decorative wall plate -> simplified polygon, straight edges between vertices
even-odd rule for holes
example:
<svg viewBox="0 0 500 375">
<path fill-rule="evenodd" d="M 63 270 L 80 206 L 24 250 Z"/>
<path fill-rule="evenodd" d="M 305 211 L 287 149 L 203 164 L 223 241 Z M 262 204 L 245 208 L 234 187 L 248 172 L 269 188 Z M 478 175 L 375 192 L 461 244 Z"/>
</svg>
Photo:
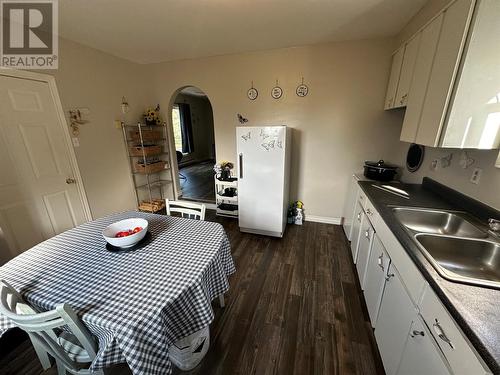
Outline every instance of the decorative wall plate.
<svg viewBox="0 0 500 375">
<path fill-rule="evenodd" d="M 305 97 L 308 93 L 309 89 L 308 86 L 304 84 L 304 79 L 302 76 L 301 84 L 298 85 L 296 89 L 296 95 L 300 97 Z"/>
<path fill-rule="evenodd" d="M 308 86 L 302 83 L 303 84 L 298 85 L 296 89 L 296 92 L 297 96 L 301 97 L 305 97 L 308 93 Z"/>
<path fill-rule="evenodd" d="M 253 87 L 251 87 L 247 92 L 247 97 L 251 100 L 255 100 L 258 96 L 258 90 Z"/>
<path fill-rule="evenodd" d="M 271 89 L 271 95 L 274 99 L 278 99 L 282 97 L 283 92 L 282 88 L 277 85 Z"/>
</svg>

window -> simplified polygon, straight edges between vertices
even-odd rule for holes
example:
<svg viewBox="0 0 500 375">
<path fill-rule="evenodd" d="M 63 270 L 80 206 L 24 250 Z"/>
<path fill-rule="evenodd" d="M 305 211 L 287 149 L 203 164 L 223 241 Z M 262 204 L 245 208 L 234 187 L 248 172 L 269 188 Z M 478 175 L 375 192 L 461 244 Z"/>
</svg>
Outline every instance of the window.
<svg viewBox="0 0 500 375">
<path fill-rule="evenodd" d="M 172 116 L 173 128 L 174 140 L 176 151 L 180 151 L 184 154 L 188 154 L 194 152 L 194 144 L 193 139 L 191 117 L 191 113 L 189 104 L 179 103 L 174 105 L 172 111 Z"/>
<path fill-rule="evenodd" d="M 180 117 L 180 112 L 178 104 L 174 104 L 172 111 L 173 132 L 174 138 L 175 147 L 176 151 L 178 151 L 182 152 L 182 131 Z"/>
</svg>

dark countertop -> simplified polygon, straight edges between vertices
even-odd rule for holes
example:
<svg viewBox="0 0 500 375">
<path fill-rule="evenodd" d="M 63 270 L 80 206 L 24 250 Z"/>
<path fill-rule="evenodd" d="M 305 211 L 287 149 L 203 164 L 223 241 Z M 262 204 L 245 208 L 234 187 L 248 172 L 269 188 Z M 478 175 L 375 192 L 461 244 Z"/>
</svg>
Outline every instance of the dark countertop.
<svg viewBox="0 0 500 375">
<path fill-rule="evenodd" d="M 394 234 L 427 281 L 489 368 L 495 374 L 500 374 L 500 290 L 463 284 L 449 281 L 440 276 L 431 264 L 419 250 L 410 235 L 397 220 L 392 211 L 388 205 L 464 210 L 464 204 L 449 201 L 426 185 L 424 180 L 424 185 L 396 183 L 392 185 L 406 190 L 410 195 L 410 199 L 406 199 L 373 187 L 374 181 L 358 181 L 360 186 L 377 210 L 384 221 Z M 452 191 L 450 196 L 457 192 Z"/>
</svg>

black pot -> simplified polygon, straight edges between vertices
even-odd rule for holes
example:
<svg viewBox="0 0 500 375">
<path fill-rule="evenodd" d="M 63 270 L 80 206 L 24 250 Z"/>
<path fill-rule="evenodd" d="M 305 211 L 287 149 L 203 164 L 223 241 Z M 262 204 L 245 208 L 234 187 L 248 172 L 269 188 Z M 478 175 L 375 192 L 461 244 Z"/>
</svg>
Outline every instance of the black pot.
<svg viewBox="0 0 500 375">
<path fill-rule="evenodd" d="M 369 161 L 365 161 L 364 170 L 364 174 L 367 178 L 379 181 L 389 181 L 393 180 L 397 172 L 397 166 L 385 163 L 382 159 L 377 162 Z"/>
</svg>

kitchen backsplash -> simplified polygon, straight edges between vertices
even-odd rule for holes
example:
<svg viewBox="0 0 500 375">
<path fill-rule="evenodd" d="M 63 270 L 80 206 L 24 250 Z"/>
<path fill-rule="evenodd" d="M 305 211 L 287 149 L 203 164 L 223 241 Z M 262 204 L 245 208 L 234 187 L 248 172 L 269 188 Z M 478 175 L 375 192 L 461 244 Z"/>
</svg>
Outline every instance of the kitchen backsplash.
<svg viewBox="0 0 500 375">
<path fill-rule="evenodd" d="M 466 163 L 462 154 L 463 150 L 457 149 L 452 149 L 434 148 L 426 147 L 424 160 L 422 165 L 418 171 L 411 173 L 404 167 L 402 169 L 401 180 L 410 183 L 421 183 L 423 177 L 427 176 L 439 182 L 497 209 L 500 209 L 500 168 L 494 167 L 500 150 L 465 150 L 470 161 Z M 475 184 L 470 181 L 475 168 L 481 168 L 479 183 Z M 406 154 L 409 144 L 405 144 L 401 151 L 400 164 L 404 166 L 406 159 Z M 450 154 L 452 154 L 449 166 L 446 166 Z M 464 164 L 469 166 L 463 169 Z M 436 164 L 435 168 L 432 166 Z"/>
</svg>

